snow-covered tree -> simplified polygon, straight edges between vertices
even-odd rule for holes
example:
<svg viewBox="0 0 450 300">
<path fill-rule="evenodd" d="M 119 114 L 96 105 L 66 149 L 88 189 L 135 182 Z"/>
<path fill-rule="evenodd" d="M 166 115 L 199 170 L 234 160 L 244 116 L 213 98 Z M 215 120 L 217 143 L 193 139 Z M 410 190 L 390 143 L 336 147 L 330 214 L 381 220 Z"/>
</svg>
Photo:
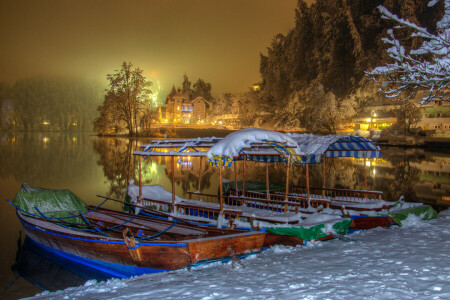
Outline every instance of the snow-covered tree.
<svg viewBox="0 0 450 300">
<path fill-rule="evenodd" d="M 347 97 L 343 99 L 337 99 L 332 92 L 324 90 L 324 86 L 319 82 L 315 80 L 305 92 L 304 96 L 307 99 L 305 103 L 305 108 L 300 116 L 302 125 L 304 127 L 308 130 L 314 132 L 326 132 L 331 134 L 335 134 L 337 130 L 347 121 L 356 114 L 355 108 L 356 104 L 354 97 Z"/>
<path fill-rule="evenodd" d="M 450 0 L 443 0 L 445 11 L 443 18 L 436 25 L 436 33 L 432 34 L 428 30 L 398 16 L 393 14 L 383 6 L 378 6 L 383 18 L 395 21 L 398 25 L 395 29 L 406 28 L 412 30 L 411 38 L 423 38 L 423 42 L 419 48 L 408 51 L 405 48 L 394 35 L 394 29 L 387 30 L 389 37 L 382 39 L 385 43 L 392 46 L 387 51 L 388 55 L 395 61 L 393 63 L 378 67 L 366 73 L 369 78 L 382 84 L 381 90 L 387 97 L 402 101 L 408 100 L 415 96 L 418 90 L 426 90 L 425 96 L 422 99 L 421 104 L 425 104 L 435 99 L 444 100 L 450 100 L 449 86 L 450 80 Z M 429 7 L 434 6 L 439 0 L 433 0 L 428 3 Z"/>
</svg>

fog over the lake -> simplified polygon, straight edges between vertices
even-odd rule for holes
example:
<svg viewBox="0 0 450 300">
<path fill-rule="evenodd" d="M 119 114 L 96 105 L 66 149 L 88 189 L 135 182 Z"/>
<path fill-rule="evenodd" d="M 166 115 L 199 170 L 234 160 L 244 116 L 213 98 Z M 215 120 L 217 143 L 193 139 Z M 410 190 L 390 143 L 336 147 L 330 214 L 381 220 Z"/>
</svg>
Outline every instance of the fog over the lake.
<svg viewBox="0 0 450 300">
<path fill-rule="evenodd" d="M 259 81 L 259 53 L 267 53 L 266 47 L 277 33 L 285 34 L 294 24 L 294 10 L 298 1 L 294 0 L 273 1 L 269 0 L 220 0 L 214 1 L 198 0 L 194 1 L 180 0 L 147 0 L 143 1 L 99 0 L 95 1 L 77 0 L 4 1 L 0 0 L 0 39 L 2 43 L 0 50 L 0 81 L 12 81 L 30 76 L 45 75 L 55 76 L 64 75 L 79 76 L 86 79 L 106 81 L 106 74 L 111 73 L 124 61 L 129 61 L 144 70 L 146 75 L 159 81 L 163 89 L 169 91 L 173 84 L 180 85 L 184 73 L 194 80 L 201 78 L 213 84 L 213 94 L 245 91 L 255 82 Z"/>
</svg>

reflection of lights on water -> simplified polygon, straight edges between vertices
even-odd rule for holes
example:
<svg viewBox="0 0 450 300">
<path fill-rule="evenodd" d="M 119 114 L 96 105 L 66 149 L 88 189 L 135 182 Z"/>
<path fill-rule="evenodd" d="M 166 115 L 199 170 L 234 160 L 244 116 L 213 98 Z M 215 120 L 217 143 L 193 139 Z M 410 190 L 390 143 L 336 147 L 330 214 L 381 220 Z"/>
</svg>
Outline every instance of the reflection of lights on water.
<svg viewBox="0 0 450 300">
<path fill-rule="evenodd" d="M 150 167 L 151 174 L 152 173 L 157 173 L 157 163 L 153 161 Z"/>
<path fill-rule="evenodd" d="M 49 138 L 45 137 L 42 139 L 44 143 L 47 143 L 49 140 Z"/>
<path fill-rule="evenodd" d="M 373 172 L 373 176 L 377 175 L 376 174 L 376 169 L 374 167 Z"/>
<path fill-rule="evenodd" d="M 183 161 L 185 162 L 181 162 L 181 168 L 184 169 L 191 169 L 192 167 L 192 162 L 188 161 Z"/>
<path fill-rule="evenodd" d="M 49 125 L 51 123 L 47 121 L 45 121 L 41 124 L 45 125 Z"/>
<path fill-rule="evenodd" d="M 183 156 L 185 157 L 180 157 L 177 161 L 177 167 L 179 168 L 181 165 L 181 169 L 192 169 L 192 165 L 191 158 L 190 156 Z"/>
<path fill-rule="evenodd" d="M 77 140 L 76 136 L 75 138 L 74 136 L 72 139 L 73 142 L 76 142 Z"/>
</svg>

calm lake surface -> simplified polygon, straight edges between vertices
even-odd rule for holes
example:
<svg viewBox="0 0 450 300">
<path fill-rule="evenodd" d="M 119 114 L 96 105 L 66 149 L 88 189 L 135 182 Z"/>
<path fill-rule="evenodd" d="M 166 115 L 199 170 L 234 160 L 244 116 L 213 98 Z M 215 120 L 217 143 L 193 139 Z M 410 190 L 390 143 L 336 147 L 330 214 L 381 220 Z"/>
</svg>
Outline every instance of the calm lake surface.
<svg viewBox="0 0 450 300">
<path fill-rule="evenodd" d="M 138 160 L 132 156 L 132 151 L 152 139 L 131 140 L 118 138 L 100 138 L 87 133 L 69 133 L 35 132 L 0 136 L 0 220 L 3 233 L 0 266 L 0 298 L 14 298 L 30 296 L 43 291 L 20 277 L 6 292 L 5 289 L 16 276 L 10 267 L 15 263 L 18 245 L 24 241 L 24 234 L 13 207 L 7 203 L 6 199 L 13 200 L 22 183 L 48 188 L 69 189 L 89 204 L 98 204 L 103 201 L 95 195 L 106 195 L 123 201 L 128 181 L 138 178 Z M 407 201 L 422 202 L 429 204 L 440 210 L 450 206 L 450 154 L 448 149 L 437 151 L 428 151 L 420 149 L 382 148 L 382 159 L 370 160 L 366 163 L 368 182 L 368 189 L 384 191 L 385 200 L 394 201 L 399 199 L 400 195 L 404 195 Z M 184 159 L 177 163 L 175 169 L 176 195 L 187 198 L 187 192 L 198 190 L 200 176 L 200 191 L 207 193 L 218 193 L 218 172 L 203 160 L 200 168 L 200 158 Z M 354 159 L 327 159 L 326 164 L 326 187 L 364 189 L 364 160 Z M 142 176 L 144 184 L 160 184 L 171 192 L 171 175 L 170 158 L 151 158 L 142 162 Z M 38 265 L 37 258 L 29 258 L 34 263 L 26 262 L 27 267 L 36 265 L 35 275 L 52 278 L 64 278 L 66 284 L 54 286 L 54 288 L 81 284 L 80 278 L 65 276 L 64 270 L 57 269 L 45 263 Z M 246 180 L 265 181 L 265 164 L 249 162 L 246 169 Z M 295 165 L 290 172 L 290 184 L 305 185 L 305 167 Z M 284 164 L 272 164 L 270 168 L 270 181 L 285 183 L 285 171 Z M 310 186 L 322 186 L 322 165 L 311 165 L 310 170 Z M 189 137 L 204 136 L 222 136 L 229 132 L 222 133 L 202 131 L 189 134 Z M 234 180 L 234 168 L 225 168 L 224 179 Z M 106 207 L 117 209 L 122 209 L 121 203 L 109 202 Z M 242 179 L 242 165 L 238 161 L 238 179 Z"/>
</svg>

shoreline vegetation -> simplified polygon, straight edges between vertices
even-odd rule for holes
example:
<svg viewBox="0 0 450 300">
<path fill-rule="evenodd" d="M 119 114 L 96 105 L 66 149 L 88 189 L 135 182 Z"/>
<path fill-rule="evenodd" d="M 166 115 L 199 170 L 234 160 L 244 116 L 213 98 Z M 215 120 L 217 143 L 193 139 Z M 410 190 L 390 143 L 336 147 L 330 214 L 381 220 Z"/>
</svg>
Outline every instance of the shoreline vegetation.
<svg viewBox="0 0 450 300">
<path fill-rule="evenodd" d="M 112 138 L 153 138 L 157 139 L 170 138 L 191 138 L 215 136 L 218 137 L 223 137 L 237 130 L 228 128 L 223 126 L 211 127 L 198 127 L 178 126 L 176 127 L 159 127 L 141 131 L 136 135 L 131 135 L 127 133 L 111 134 L 99 134 L 95 131 L 91 130 L 82 131 L 68 130 L 64 131 L 58 130 L 29 130 L 1 131 L 2 134 L 29 133 L 47 132 L 76 133 L 88 132 L 94 136 Z M 420 136 L 413 134 L 400 134 L 396 135 L 392 134 L 390 135 L 383 135 L 377 138 L 373 138 L 375 143 L 383 147 L 421 148 L 447 150 L 444 152 L 450 152 L 450 136 Z M 311 133 L 303 130 L 279 130 L 282 132 Z M 326 135 L 327 133 L 319 132 L 315 134 L 321 134 Z M 349 134 L 349 132 L 336 133 L 339 134 Z"/>
</svg>

